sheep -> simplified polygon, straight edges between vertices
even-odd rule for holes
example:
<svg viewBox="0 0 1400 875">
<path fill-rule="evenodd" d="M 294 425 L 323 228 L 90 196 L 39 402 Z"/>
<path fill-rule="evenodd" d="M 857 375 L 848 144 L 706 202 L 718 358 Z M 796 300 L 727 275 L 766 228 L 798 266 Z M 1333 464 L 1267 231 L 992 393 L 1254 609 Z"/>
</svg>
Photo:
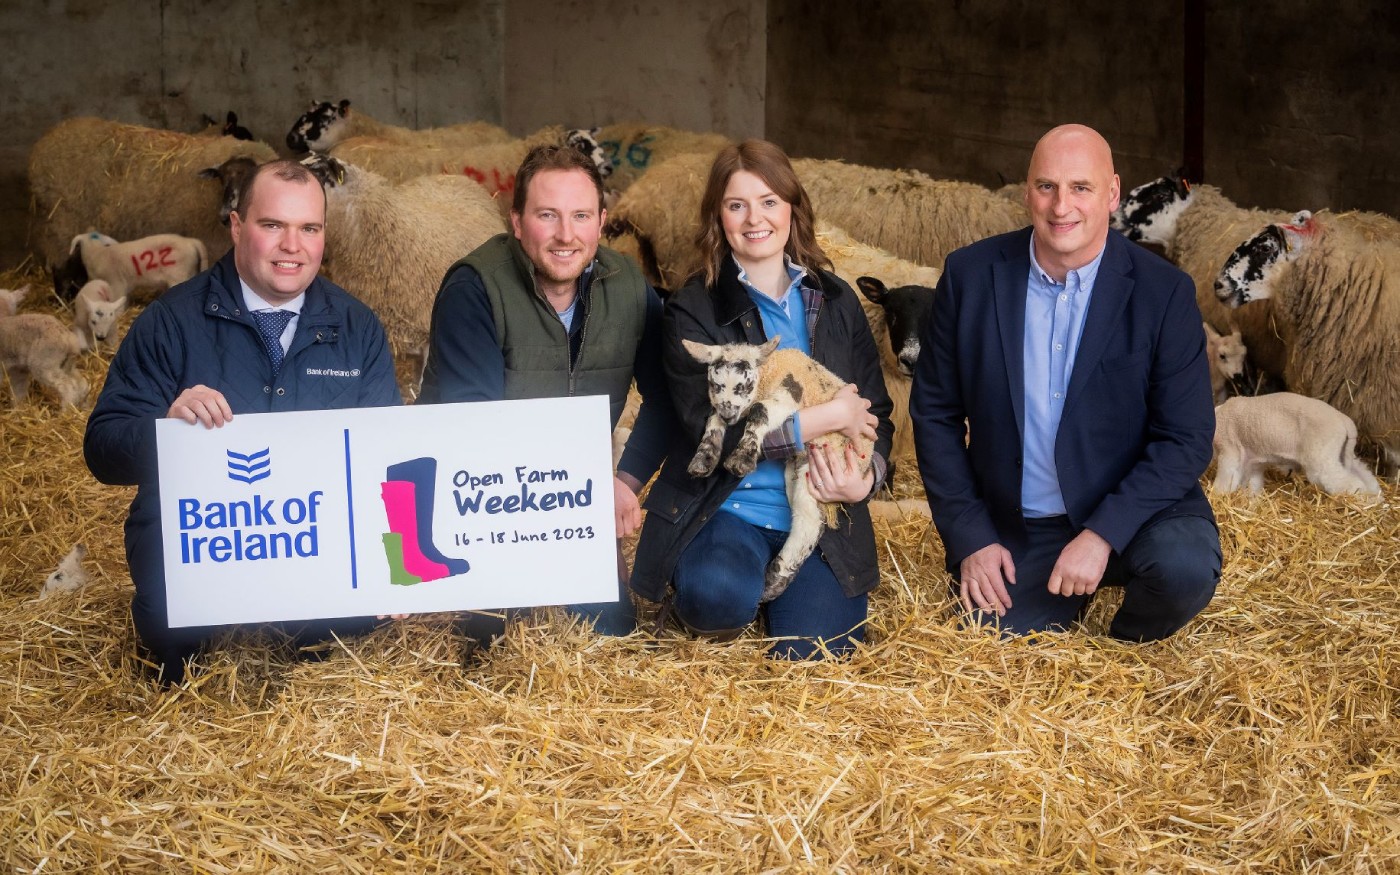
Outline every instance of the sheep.
<svg viewBox="0 0 1400 875">
<path fill-rule="evenodd" d="M 718 463 L 726 428 L 744 420 L 743 435 L 723 465 L 732 473 L 742 477 L 753 471 L 758 463 L 763 439 L 802 406 L 827 401 L 846 384 L 817 362 L 796 349 L 776 350 L 779 339 L 776 335 L 761 345 L 740 344 L 708 345 L 685 339 L 681 341 L 691 357 L 708 366 L 709 395 L 712 411 L 687 473 L 700 478 L 711 474 Z M 766 571 L 760 602 L 770 601 L 782 593 L 816 546 L 823 526 L 836 527 L 838 504 L 818 502 L 806 485 L 809 468 L 808 453 L 803 449 L 788 459 L 784 470 L 793 523 L 785 543 Z M 847 446 L 854 443 L 863 473 L 870 468 L 874 444 L 866 438 L 854 441 L 841 433 L 833 433 L 811 443 L 844 452 Z"/>
<path fill-rule="evenodd" d="M 1247 349 L 1241 338 L 1241 332 L 1237 329 L 1227 335 L 1220 334 L 1207 322 L 1202 322 L 1207 340 L 1207 358 L 1209 363 L 1213 396 L 1217 404 L 1225 401 L 1230 394 L 1230 387 L 1235 380 L 1243 376 Z"/>
<path fill-rule="evenodd" d="M 593 158 L 604 180 L 613 172 L 589 130 L 568 130 L 555 126 L 542 129 L 524 139 L 460 146 L 450 144 L 412 145 L 374 137 L 356 137 L 344 141 L 331 151 L 332 156 L 341 161 L 381 175 L 391 182 L 403 182 L 422 175 L 457 174 L 469 177 L 498 199 L 498 205 L 503 215 L 508 214 L 513 196 L 516 172 L 530 150 L 539 145 L 570 145 Z"/>
<path fill-rule="evenodd" d="M 31 379 L 55 391 L 64 405 L 75 407 L 87 396 L 88 383 L 73 370 L 81 350 L 78 338 L 52 315 L 40 313 L 28 313 L 0 318 L 0 367 L 9 381 L 12 394 L 12 405 L 18 407 L 27 397 Z"/>
<path fill-rule="evenodd" d="M 203 136 L 226 136 L 245 141 L 253 141 L 255 138 L 247 128 L 239 125 L 237 114 L 231 110 L 226 113 L 225 121 L 221 123 L 206 114 L 201 117 L 205 127 L 196 134 Z"/>
<path fill-rule="evenodd" d="M 1259 396 L 1231 398 L 1216 408 L 1216 428 L 1214 443 L 1217 471 L 1213 486 L 1216 491 L 1233 491 L 1246 487 L 1252 494 L 1262 491 L 1265 469 L 1271 466 L 1300 467 L 1309 481 L 1329 494 L 1351 492 L 1379 495 L 1381 490 L 1376 479 L 1355 454 L 1357 426 L 1347 415 L 1321 400 L 1287 392 Z"/>
<path fill-rule="evenodd" d="M 114 297 L 110 284 L 98 278 L 84 285 L 74 300 L 74 316 L 73 331 L 78 338 L 82 349 L 96 351 L 101 343 L 114 331 L 119 317 L 126 307 L 128 296 Z"/>
<path fill-rule="evenodd" d="M 984 238 L 1022 228 L 1029 223 L 1025 205 L 974 183 L 932 178 L 919 171 L 872 168 L 831 160 L 797 159 L 792 164 L 811 199 L 816 216 L 843 229 L 854 238 L 920 265 L 942 265 L 948 253 Z"/>
<path fill-rule="evenodd" d="M 440 284 L 450 265 L 505 228 L 505 223 L 488 193 L 466 177 L 443 175 L 417 177 L 395 186 L 379 175 L 331 157 L 313 154 L 302 161 L 322 181 L 327 197 L 326 233 L 323 272 L 377 312 L 397 352 L 410 356 L 420 355 L 426 348 L 432 308 Z"/>
<path fill-rule="evenodd" d="M 1215 293 L 1225 305 L 1247 311 L 1265 299 L 1273 299 L 1275 318 L 1294 341 L 1283 376 L 1290 390 L 1323 400 L 1352 418 L 1363 438 L 1381 445 L 1388 468 L 1400 467 L 1400 220 L 1374 213 L 1311 214 L 1303 210 L 1291 222 L 1271 224 L 1239 246 L 1226 261 L 1216 282 Z"/>
<path fill-rule="evenodd" d="M 898 371 L 904 378 L 911 378 L 920 353 L 920 336 L 932 311 L 934 288 L 924 285 L 904 285 L 890 289 L 877 277 L 861 276 L 857 278 L 857 286 L 868 301 L 879 306 L 883 313 L 883 322 L 887 330 L 889 347 L 896 359 Z"/>
<path fill-rule="evenodd" d="M 56 290 L 61 298 L 71 298 L 75 287 L 79 288 L 90 279 L 105 280 L 114 299 L 137 292 L 148 293 L 141 297 L 151 297 L 198 274 L 209 266 L 209 257 L 205 245 L 200 240 L 172 234 L 160 234 L 120 243 L 106 243 L 90 234 L 82 234 L 73 239 L 68 263 L 54 272 Z"/>
<path fill-rule="evenodd" d="M 811 199 L 817 218 L 843 229 L 852 238 L 919 265 L 940 265 L 950 251 L 991 235 L 1023 227 L 1027 222 L 1025 208 L 979 185 L 931 178 L 916 171 L 891 171 L 827 161 L 799 159 L 792 163 Z M 698 153 L 674 157 L 659 164 L 622 194 L 612 215 L 611 230 L 632 230 L 654 254 L 658 279 L 666 286 L 677 286 L 702 265 L 694 243 L 699 208 L 713 155 Z"/>
<path fill-rule="evenodd" d="M 28 296 L 29 288 L 27 285 L 18 289 L 12 290 L 0 289 L 0 318 L 16 315 L 19 304 Z"/>
<path fill-rule="evenodd" d="M 87 554 L 87 547 L 82 543 L 77 543 L 61 561 L 55 571 L 47 577 L 38 597 L 41 600 L 57 594 L 74 591 L 86 585 L 89 581 L 88 575 L 81 563 Z"/>
<path fill-rule="evenodd" d="M 46 265 L 58 264 L 67 258 L 70 240 L 94 226 L 119 239 L 132 239 L 159 233 L 174 233 L 201 240 L 214 260 L 224 255 L 232 244 L 218 220 L 219 195 L 216 187 L 199 181 L 198 172 L 237 156 L 245 156 L 259 163 L 278 157 L 265 143 L 241 141 L 231 137 L 208 137 L 158 130 L 87 117 L 64 120 L 43 135 L 30 152 L 28 175 L 36 217 L 35 249 Z"/>
<path fill-rule="evenodd" d="M 1122 199 L 1111 224 L 1131 240 L 1163 246 L 1167 257 L 1194 279 L 1197 301 L 1204 320 L 1220 333 L 1229 334 L 1238 327 L 1254 367 L 1276 378 L 1284 374 L 1293 340 L 1287 327 L 1274 318 L 1273 305 L 1266 304 L 1252 310 L 1233 312 L 1214 297 L 1214 279 L 1234 248 L 1265 224 L 1287 221 L 1291 213 L 1250 209 L 1237 206 L 1215 186 L 1191 183 L 1178 174 L 1150 181 L 1131 190 Z"/>
<path fill-rule="evenodd" d="M 706 168 L 718 151 L 733 141 L 720 133 L 696 132 L 636 122 L 626 122 L 606 125 L 598 129 L 597 142 L 614 170 L 608 186 L 618 192 L 625 191 L 652 168 L 673 157 L 692 153 L 702 155 Z"/>
<path fill-rule="evenodd" d="M 416 130 L 380 122 L 361 112 L 350 110 L 350 99 L 343 99 L 337 103 L 311 101 L 308 110 L 294 122 L 286 137 L 287 146 L 293 153 L 324 152 L 352 137 L 375 137 L 404 144 L 466 146 L 508 141 L 512 139 L 509 133 L 499 126 L 482 121 L 473 121 L 445 127 Z"/>
</svg>

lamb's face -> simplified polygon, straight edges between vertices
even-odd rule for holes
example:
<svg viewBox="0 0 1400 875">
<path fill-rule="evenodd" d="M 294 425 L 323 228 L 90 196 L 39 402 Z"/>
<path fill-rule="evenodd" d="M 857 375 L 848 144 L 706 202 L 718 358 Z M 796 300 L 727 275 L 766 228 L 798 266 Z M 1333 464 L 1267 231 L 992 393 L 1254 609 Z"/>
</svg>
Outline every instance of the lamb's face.
<svg viewBox="0 0 1400 875">
<path fill-rule="evenodd" d="M 88 329 L 97 341 L 105 341 L 115 330 L 118 319 L 127 304 L 127 298 L 123 297 L 113 302 L 102 301 L 89 304 Z"/>
<path fill-rule="evenodd" d="M 1294 223 L 1271 224 L 1239 245 L 1228 258 L 1217 277 L 1214 286 L 1216 297 L 1223 303 L 1232 308 L 1271 297 L 1273 282 L 1280 267 L 1299 257 L 1318 229 L 1310 213 L 1303 210 L 1295 216 Z"/>
<path fill-rule="evenodd" d="M 754 403 L 757 383 L 757 362 L 747 358 L 717 360 L 711 363 L 708 370 L 708 393 L 712 408 L 727 425 L 734 425 Z"/>
<path fill-rule="evenodd" d="M 614 167 L 605 150 L 599 145 L 597 138 L 600 132 L 599 127 L 589 129 L 573 129 L 566 132 L 565 144 L 574 148 L 589 158 L 596 166 L 602 179 L 606 180 L 614 171 Z"/>
<path fill-rule="evenodd" d="M 1160 245 L 1169 245 L 1175 236 L 1177 220 L 1193 199 L 1190 187 L 1186 180 L 1172 177 L 1162 177 L 1132 189 L 1121 200 L 1119 209 L 1112 214 L 1110 222 L 1112 228 L 1121 232 L 1131 240 Z"/>
<path fill-rule="evenodd" d="M 1237 329 L 1229 335 L 1220 337 L 1214 344 L 1212 366 L 1216 368 L 1217 372 L 1229 381 L 1243 376 L 1247 350 L 1240 333 Z"/>
<path fill-rule="evenodd" d="M 307 112 L 298 118 L 294 123 L 286 138 L 289 149 L 296 153 L 328 149 L 340 140 L 349 104 L 349 100 L 342 100 L 338 105 L 327 102 L 313 102 Z"/>
</svg>

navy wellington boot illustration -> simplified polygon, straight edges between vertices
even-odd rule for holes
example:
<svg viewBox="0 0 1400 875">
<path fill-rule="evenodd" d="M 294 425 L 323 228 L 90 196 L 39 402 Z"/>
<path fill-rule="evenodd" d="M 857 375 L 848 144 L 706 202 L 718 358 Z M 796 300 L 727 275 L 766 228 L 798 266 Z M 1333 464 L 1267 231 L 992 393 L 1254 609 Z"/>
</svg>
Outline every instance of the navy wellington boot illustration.
<svg viewBox="0 0 1400 875">
<path fill-rule="evenodd" d="M 391 465 L 386 470 L 386 480 L 412 482 L 415 487 L 414 503 L 416 511 L 418 548 L 426 559 L 446 565 L 450 575 L 463 574 L 470 570 L 468 560 L 445 557 L 432 542 L 436 468 L 436 460 L 429 456 Z"/>
</svg>

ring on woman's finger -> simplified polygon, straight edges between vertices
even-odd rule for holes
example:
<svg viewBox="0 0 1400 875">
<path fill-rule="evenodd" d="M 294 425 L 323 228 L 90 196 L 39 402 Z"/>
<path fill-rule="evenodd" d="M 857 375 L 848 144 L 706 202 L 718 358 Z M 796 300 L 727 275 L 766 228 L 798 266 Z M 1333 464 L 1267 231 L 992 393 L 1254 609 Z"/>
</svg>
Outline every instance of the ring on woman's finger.
<svg viewBox="0 0 1400 875">
<path fill-rule="evenodd" d="M 812 482 L 817 489 L 823 489 L 823 484 L 821 480 L 814 478 Z"/>
</svg>

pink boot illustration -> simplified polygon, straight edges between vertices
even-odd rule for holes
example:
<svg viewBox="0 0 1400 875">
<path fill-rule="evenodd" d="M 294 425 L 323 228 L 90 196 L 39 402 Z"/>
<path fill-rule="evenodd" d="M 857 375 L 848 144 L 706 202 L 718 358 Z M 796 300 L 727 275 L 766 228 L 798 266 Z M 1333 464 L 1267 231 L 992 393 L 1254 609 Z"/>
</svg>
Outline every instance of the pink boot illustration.
<svg viewBox="0 0 1400 875">
<path fill-rule="evenodd" d="M 449 576 L 449 569 L 445 564 L 428 559 L 419 548 L 418 524 L 415 500 L 415 484 L 403 481 L 386 481 L 381 484 L 381 491 L 391 532 L 398 534 L 402 539 L 403 567 L 407 573 L 418 576 L 425 582 L 436 580 Z"/>
</svg>

